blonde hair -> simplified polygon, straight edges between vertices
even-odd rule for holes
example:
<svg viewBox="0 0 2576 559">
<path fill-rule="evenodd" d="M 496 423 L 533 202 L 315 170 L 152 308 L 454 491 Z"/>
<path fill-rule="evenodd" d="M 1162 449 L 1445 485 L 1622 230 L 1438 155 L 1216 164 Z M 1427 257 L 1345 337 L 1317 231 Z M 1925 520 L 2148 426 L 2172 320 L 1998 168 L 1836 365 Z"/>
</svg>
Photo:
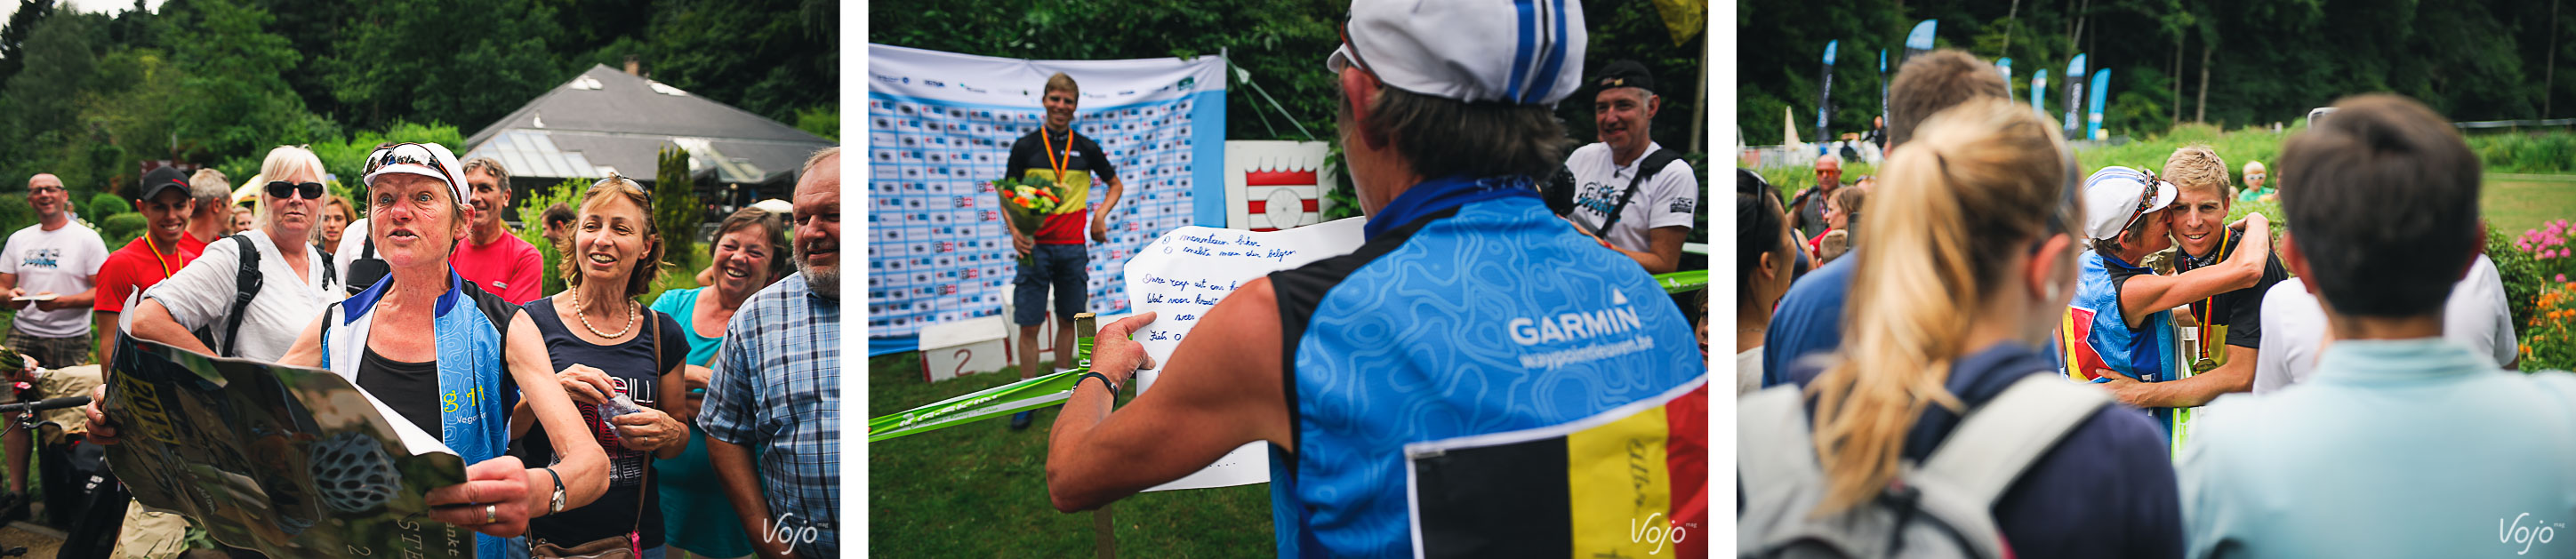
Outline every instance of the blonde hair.
<svg viewBox="0 0 2576 559">
<path fill-rule="evenodd" d="M 2220 195 L 2222 202 L 2233 192 L 2227 166 L 2215 151 L 2206 144 L 2193 144 L 2178 149 L 2171 154 L 2159 174 L 2162 178 L 2182 189 L 2212 189 Z"/>
<path fill-rule="evenodd" d="M 1058 72 L 1049 77 L 1042 90 L 1042 94 L 1046 92 L 1063 91 L 1073 95 L 1079 96 L 1078 84 L 1069 75 L 1062 72 Z"/>
<path fill-rule="evenodd" d="M 287 181 L 287 177 L 303 172 L 309 174 L 314 182 L 323 181 L 327 171 L 320 159 L 309 150 L 301 147 L 281 145 L 271 150 L 264 159 L 259 174 L 252 179 L 259 190 L 250 198 L 253 214 L 253 229 L 264 229 L 271 221 L 267 204 L 263 203 L 266 183 L 270 181 Z"/>
<path fill-rule="evenodd" d="M 1829 485 L 1818 515 L 1834 514 L 1862 504 L 1884 491 L 1896 473 L 1908 431 L 1931 403 L 1958 411 L 1965 406 L 1944 388 L 1974 315 L 2005 282 L 2008 259 L 1995 257 L 1996 246 L 2019 248 L 2025 239 L 2046 235 L 2053 215 L 2062 229 L 2082 220 L 2067 191 L 2071 164 L 2056 126 L 2027 108 L 1999 98 L 1973 99 L 1929 117 L 1907 149 L 1896 151 L 1881 170 L 1878 207 L 1890 209 L 1864 214 L 1867 229 L 1874 232 L 1871 249 L 1846 256 L 1858 259 L 1850 291 L 1843 353 L 1805 389 L 1816 400 L 1813 441 Z"/>
</svg>

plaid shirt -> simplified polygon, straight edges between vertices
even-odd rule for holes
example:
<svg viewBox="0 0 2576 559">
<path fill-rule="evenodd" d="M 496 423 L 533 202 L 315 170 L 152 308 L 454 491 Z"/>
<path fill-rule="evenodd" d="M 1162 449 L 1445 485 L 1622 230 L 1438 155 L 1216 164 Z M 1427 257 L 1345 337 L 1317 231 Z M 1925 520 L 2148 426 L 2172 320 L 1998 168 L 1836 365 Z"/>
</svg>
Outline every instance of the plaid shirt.
<svg viewBox="0 0 2576 559">
<path fill-rule="evenodd" d="M 760 451 L 757 466 L 775 534 L 786 533 L 801 555 L 809 557 L 838 557 L 837 516 L 840 500 L 839 367 L 839 302 L 816 296 L 802 274 L 793 274 L 751 296 L 728 324 L 697 425 L 708 437 Z"/>
</svg>

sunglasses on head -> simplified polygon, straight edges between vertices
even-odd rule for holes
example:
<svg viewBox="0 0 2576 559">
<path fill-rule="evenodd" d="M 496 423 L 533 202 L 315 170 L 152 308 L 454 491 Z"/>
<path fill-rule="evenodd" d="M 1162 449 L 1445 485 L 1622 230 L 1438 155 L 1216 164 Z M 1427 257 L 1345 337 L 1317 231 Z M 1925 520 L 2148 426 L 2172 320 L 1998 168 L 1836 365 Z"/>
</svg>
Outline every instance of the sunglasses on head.
<svg viewBox="0 0 2576 559">
<path fill-rule="evenodd" d="M 296 198 L 300 191 L 302 199 L 319 199 L 323 197 L 325 192 L 325 186 L 317 182 L 291 183 L 284 181 L 272 181 L 266 184 L 266 194 L 273 198 L 289 199 Z"/>
<path fill-rule="evenodd" d="M 382 145 L 369 155 L 363 168 L 362 175 L 371 175 L 386 166 L 401 164 L 415 164 L 432 168 L 444 176 L 455 176 L 424 144 L 414 143 L 395 143 Z"/>
<path fill-rule="evenodd" d="M 1347 22 L 1343 22 L 1336 25 L 1336 30 L 1346 51 L 1348 51 L 1351 64 L 1365 73 L 1373 76 L 1377 75 L 1373 69 L 1361 56 L 1359 50 L 1352 41 L 1347 30 Z"/>
</svg>

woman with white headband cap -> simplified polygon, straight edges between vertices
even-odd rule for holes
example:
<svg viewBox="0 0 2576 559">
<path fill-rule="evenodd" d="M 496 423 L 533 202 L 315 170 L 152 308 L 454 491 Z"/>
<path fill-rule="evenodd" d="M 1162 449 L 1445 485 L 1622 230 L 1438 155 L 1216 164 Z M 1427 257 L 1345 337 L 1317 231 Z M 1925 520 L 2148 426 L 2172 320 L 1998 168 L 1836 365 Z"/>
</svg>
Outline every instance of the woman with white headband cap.
<svg viewBox="0 0 2576 559">
<path fill-rule="evenodd" d="M 437 144 L 400 143 L 378 147 L 367 159 L 364 175 L 373 226 L 367 233 L 391 269 L 385 280 L 328 307 L 306 327 L 279 362 L 286 365 L 325 368 L 348 378 L 425 432 L 441 435 L 442 442 L 469 463 L 466 482 L 429 491 L 429 519 L 476 530 L 478 558 L 499 559 L 526 545 L 515 539 L 526 531 L 529 519 L 590 503 L 607 489 L 606 453 L 585 434 L 579 413 L 558 382 L 544 341 L 515 306 L 457 277 L 447 258 L 468 233 L 469 216 L 461 169 L 451 151 Z M 515 400 L 523 400 L 547 430 L 561 460 L 547 467 L 530 468 L 503 452 L 509 443 L 507 421 Z M 116 436 L 94 405 L 89 411 L 93 438 Z"/>
</svg>

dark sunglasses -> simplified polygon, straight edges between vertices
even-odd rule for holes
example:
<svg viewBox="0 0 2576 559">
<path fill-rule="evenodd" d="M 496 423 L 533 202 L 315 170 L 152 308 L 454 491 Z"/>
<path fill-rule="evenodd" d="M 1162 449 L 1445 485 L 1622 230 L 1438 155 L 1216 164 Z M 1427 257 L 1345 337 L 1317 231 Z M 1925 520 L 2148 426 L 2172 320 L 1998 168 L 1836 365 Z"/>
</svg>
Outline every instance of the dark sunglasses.
<svg viewBox="0 0 2576 559">
<path fill-rule="evenodd" d="M 299 191 L 303 199 L 320 199 L 324 196 L 325 188 L 323 184 L 315 182 L 293 183 L 282 181 L 272 181 L 266 184 L 266 192 L 269 197 L 288 199 L 296 198 Z"/>
</svg>

